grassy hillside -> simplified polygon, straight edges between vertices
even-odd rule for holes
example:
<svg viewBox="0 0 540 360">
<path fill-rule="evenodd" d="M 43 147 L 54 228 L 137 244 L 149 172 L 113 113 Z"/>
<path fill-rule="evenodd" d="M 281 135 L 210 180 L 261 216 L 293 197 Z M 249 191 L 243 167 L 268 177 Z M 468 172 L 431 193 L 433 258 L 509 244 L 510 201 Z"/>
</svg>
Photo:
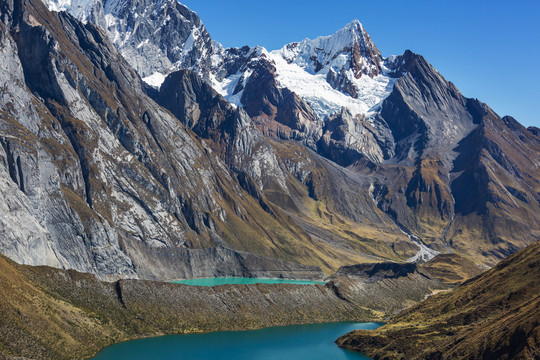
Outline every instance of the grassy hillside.
<svg viewBox="0 0 540 360">
<path fill-rule="evenodd" d="M 126 337 L 123 332 L 112 325 L 102 321 L 95 314 L 84 310 L 49 294 L 25 276 L 14 263 L 0 256 L 0 356 L 19 356 L 29 358 L 58 359 L 88 357 L 111 342 L 124 340 Z"/>
<path fill-rule="evenodd" d="M 336 321 L 363 321 L 380 320 L 380 316 L 372 311 L 339 298 L 332 288 L 315 285 L 273 284 L 227 285 L 216 287 L 194 287 L 178 284 L 137 280 L 123 280 L 111 283 L 98 281 L 93 275 L 45 267 L 20 266 L 0 255 L 0 358 L 63 359 L 81 359 L 90 357 L 104 347 L 114 343 L 130 339 L 167 334 L 177 334 L 227 330 L 252 329 L 271 326 Z"/>
<path fill-rule="evenodd" d="M 420 266 L 422 270 L 426 271 L 430 274 L 444 283 L 454 285 L 460 284 L 469 279 L 480 274 L 482 271 L 480 267 L 475 264 L 470 260 L 463 257 L 457 254 L 451 253 L 447 253 L 443 254 L 440 254 Z"/>
<path fill-rule="evenodd" d="M 412 305 L 437 289 L 448 288 L 442 282 L 428 273 L 419 271 L 414 264 L 389 263 L 384 266 L 364 264 L 365 272 L 349 273 L 345 270 L 326 285 L 263 284 L 241 285 L 226 285 L 214 287 L 196 287 L 180 284 L 140 280 L 100 281 L 93 275 L 43 266 L 39 267 L 19 265 L 0 255 L 0 358 L 65 359 L 88 358 L 104 347 L 120 341 L 158 335 L 253 329 L 271 326 L 340 321 L 380 321 L 399 310 Z"/>
<path fill-rule="evenodd" d="M 339 346 L 364 353 L 376 359 L 538 359 L 540 355 L 540 242 L 536 242 L 502 262 L 494 268 L 466 282 L 450 292 L 433 296 L 414 307 L 404 311 L 397 315 L 386 325 L 374 331 L 356 331 L 345 335 L 337 340 Z"/>
</svg>

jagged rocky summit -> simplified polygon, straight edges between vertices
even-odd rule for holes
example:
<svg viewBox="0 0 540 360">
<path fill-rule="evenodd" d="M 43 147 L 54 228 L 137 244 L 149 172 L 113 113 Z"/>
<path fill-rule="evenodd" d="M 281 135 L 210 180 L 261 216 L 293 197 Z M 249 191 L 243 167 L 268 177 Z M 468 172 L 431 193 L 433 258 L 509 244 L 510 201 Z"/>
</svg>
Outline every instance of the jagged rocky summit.
<svg viewBox="0 0 540 360">
<path fill-rule="evenodd" d="M 526 129 L 511 117 L 499 117 L 485 103 L 465 97 L 421 56 L 408 51 L 398 56 L 383 57 L 358 20 L 333 35 L 289 44 L 277 51 L 248 47 L 225 49 L 213 41 L 196 14 L 176 1 L 44 1 L 49 10 L 38 1 L 7 1 L 1 5 L 2 93 L 0 113 L 0 191 L 5 200 L 0 205 L 1 252 L 21 263 L 69 268 L 95 273 L 103 278 L 138 277 L 163 280 L 207 276 L 251 276 L 319 278 L 351 263 L 429 259 L 440 252 L 456 252 L 482 265 L 491 265 L 540 237 L 538 152 L 540 148 L 538 132 Z"/>
</svg>

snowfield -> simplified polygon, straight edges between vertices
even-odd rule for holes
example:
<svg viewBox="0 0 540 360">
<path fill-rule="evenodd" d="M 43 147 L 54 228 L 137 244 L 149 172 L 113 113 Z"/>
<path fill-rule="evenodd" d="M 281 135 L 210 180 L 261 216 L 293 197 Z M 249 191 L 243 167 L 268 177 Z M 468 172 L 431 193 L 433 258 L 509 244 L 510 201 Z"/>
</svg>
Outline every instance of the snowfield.
<svg viewBox="0 0 540 360">
<path fill-rule="evenodd" d="M 259 59 L 263 56 L 276 67 L 276 79 L 278 87 L 287 88 L 295 93 L 308 103 L 322 121 L 346 108 L 352 115 L 363 114 L 368 119 L 377 113 L 383 100 L 391 93 L 396 80 L 388 75 L 389 71 L 384 65 L 385 61 L 360 22 L 355 20 L 334 34 L 287 44 L 281 49 L 270 52 L 259 46 L 251 48 L 247 53 L 240 55 L 246 63 L 236 73 L 224 75 L 226 61 L 240 58 L 237 54 L 229 55 L 218 42 L 213 41 L 211 48 L 201 47 L 201 57 L 211 56 L 211 68 L 202 69 L 197 62 L 191 69 L 210 82 L 216 91 L 222 95 L 234 106 L 241 106 L 243 91 Z M 121 51 L 124 56 L 131 56 L 140 52 L 148 52 L 148 60 L 161 50 L 147 39 L 142 39 L 133 45 L 136 49 L 131 49 L 130 39 L 133 29 L 125 28 L 125 21 L 118 18 L 118 12 L 125 4 L 116 0 L 105 2 L 103 18 L 110 39 Z M 183 43 L 167 51 L 175 51 L 180 54 L 180 59 L 166 68 L 152 68 L 147 64 L 138 62 L 137 71 L 143 75 L 143 81 L 154 87 L 159 88 L 169 73 L 183 68 L 193 49 L 201 45 L 201 37 L 205 27 L 201 24 L 192 28 L 190 34 Z M 94 0 L 43 0 L 50 9 L 56 11 L 66 11 L 83 21 L 87 20 L 96 5 Z M 327 79 L 329 72 L 337 76 L 347 84 L 354 87 L 356 93 L 354 97 L 343 91 L 338 90 L 339 86 L 332 86 Z M 354 48 L 360 55 L 353 70 L 351 66 Z M 159 0 L 162 7 L 166 5 L 167 0 Z M 386 62 L 391 63 L 394 57 L 389 57 Z M 358 73 L 359 67 L 362 72 L 360 77 Z M 160 27 L 167 24 L 155 24 Z"/>
<path fill-rule="evenodd" d="M 335 89 L 326 81 L 326 78 L 330 67 L 327 67 L 315 74 L 309 73 L 309 69 L 303 68 L 295 63 L 288 63 L 281 55 L 281 51 L 275 51 L 270 54 L 272 59 L 276 63 L 277 77 L 278 85 L 283 88 L 288 88 L 293 91 L 308 103 L 322 120 L 340 111 L 343 107 L 348 109 L 353 114 L 366 114 L 368 117 L 374 113 L 385 98 L 389 95 L 392 90 L 395 80 L 387 75 L 379 75 L 373 78 L 364 75 L 359 79 L 355 79 L 352 74 L 352 70 L 345 70 L 350 72 L 350 77 L 359 90 L 357 99 Z"/>
</svg>

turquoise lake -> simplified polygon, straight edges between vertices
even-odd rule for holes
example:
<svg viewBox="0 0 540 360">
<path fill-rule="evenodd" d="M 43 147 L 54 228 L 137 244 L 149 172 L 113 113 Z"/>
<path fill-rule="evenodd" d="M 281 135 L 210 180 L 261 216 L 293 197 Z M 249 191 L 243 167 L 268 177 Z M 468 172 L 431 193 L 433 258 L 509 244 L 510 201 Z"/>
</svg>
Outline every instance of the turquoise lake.
<svg viewBox="0 0 540 360">
<path fill-rule="evenodd" d="M 173 283 L 179 283 L 188 285 L 199 286 L 212 286 L 230 284 L 254 284 L 258 283 L 271 284 L 279 283 L 302 284 L 324 284 L 325 282 L 320 281 L 298 280 L 276 279 L 252 278 L 230 277 L 224 277 L 220 278 L 207 278 L 193 279 L 173 281 Z"/>
<path fill-rule="evenodd" d="M 266 328 L 258 330 L 247 331 L 217 332 L 203 334 L 181 335 L 173 335 L 137 340 L 116 344 L 105 349 L 93 359 L 102 360 L 140 360 L 144 359 L 165 360 L 223 360 L 227 359 L 244 360 L 285 360 L 289 359 L 300 360 L 306 359 L 315 360 L 323 360 L 370 359 L 361 354 L 341 349 L 333 342 L 339 337 L 350 331 L 358 329 L 374 329 L 383 325 L 379 323 L 337 322 L 339 323 L 330 323 Z"/>
</svg>

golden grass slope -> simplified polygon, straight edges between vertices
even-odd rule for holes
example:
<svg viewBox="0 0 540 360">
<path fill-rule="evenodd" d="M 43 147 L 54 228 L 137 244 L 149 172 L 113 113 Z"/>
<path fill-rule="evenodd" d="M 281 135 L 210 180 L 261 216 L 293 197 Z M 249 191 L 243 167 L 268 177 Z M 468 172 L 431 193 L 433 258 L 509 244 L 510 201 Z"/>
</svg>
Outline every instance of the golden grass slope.
<svg viewBox="0 0 540 360">
<path fill-rule="evenodd" d="M 447 253 L 443 254 L 440 254 L 429 261 L 421 265 L 421 269 L 426 271 L 434 277 L 446 284 L 455 285 L 460 284 L 469 279 L 480 274 L 482 272 L 481 268 L 472 262 L 472 261 L 457 254 L 451 253 Z"/>
<path fill-rule="evenodd" d="M 0 255 L 0 356 L 50 359 L 81 358 L 88 357 L 113 341 L 120 341 L 126 338 L 121 333 L 110 325 L 102 322 L 94 316 L 62 300 L 52 297 L 30 281 L 17 269 L 15 264 Z"/>
<path fill-rule="evenodd" d="M 139 280 L 122 280 L 110 283 L 100 281 L 93 275 L 41 266 L 37 267 L 19 265 L 0 255 L 0 359 L 22 358 L 33 359 L 82 359 L 91 357 L 105 346 L 126 340 L 168 334 L 181 334 L 198 332 L 243 330 L 274 326 L 337 321 L 380 321 L 380 314 L 364 307 L 339 298 L 332 288 L 319 285 L 271 284 L 227 285 L 215 287 L 196 287 L 180 284 Z"/>
<path fill-rule="evenodd" d="M 374 331 L 354 331 L 336 340 L 339 346 L 362 352 L 376 359 L 538 359 L 540 355 L 540 242 L 536 242 L 502 262 L 494 268 L 466 282 L 449 293 L 439 294 L 431 297 L 414 307 L 398 314 L 386 325 Z"/>
</svg>

